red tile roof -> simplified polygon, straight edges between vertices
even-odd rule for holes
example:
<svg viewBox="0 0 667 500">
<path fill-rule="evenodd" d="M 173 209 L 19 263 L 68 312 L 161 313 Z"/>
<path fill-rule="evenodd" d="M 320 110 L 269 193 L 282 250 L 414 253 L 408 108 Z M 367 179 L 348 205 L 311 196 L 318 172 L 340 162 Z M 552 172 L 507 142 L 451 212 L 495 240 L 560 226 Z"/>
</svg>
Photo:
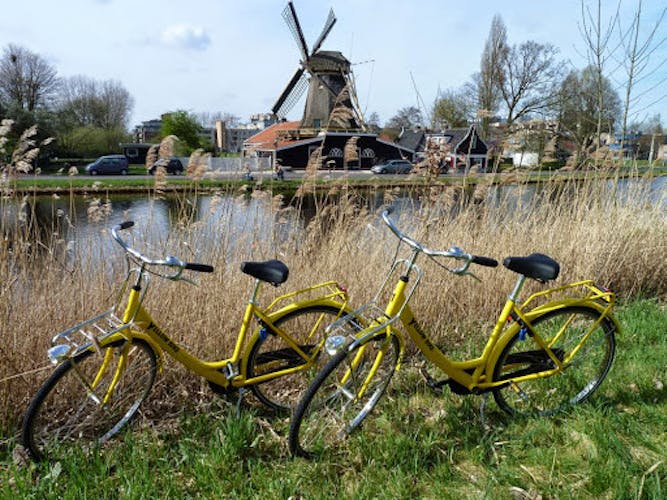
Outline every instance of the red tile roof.
<svg viewBox="0 0 667 500">
<path fill-rule="evenodd" d="M 280 131 L 293 129 L 297 129 L 300 125 L 300 121 L 293 121 L 291 122 L 282 122 L 274 124 L 245 140 L 243 143 L 254 149 L 270 149 L 272 150 L 285 145 L 290 142 L 297 142 L 284 140 L 278 141 L 278 135 Z"/>
</svg>

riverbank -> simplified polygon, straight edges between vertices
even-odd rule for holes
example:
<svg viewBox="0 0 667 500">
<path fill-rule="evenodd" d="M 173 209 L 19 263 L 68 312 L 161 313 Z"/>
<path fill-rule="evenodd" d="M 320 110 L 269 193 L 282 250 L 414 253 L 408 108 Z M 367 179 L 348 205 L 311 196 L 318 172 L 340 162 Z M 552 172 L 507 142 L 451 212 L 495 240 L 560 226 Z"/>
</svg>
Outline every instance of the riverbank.
<svg viewBox="0 0 667 500">
<path fill-rule="evenodd" d="M 559 181 L 629 178 L 647 176 L 667 176 L 667 166 L 637 169 L 572 171 L 528 171 L 516 170 L 499 173 L 447 174 L 436 176 L 425 176 L 417 174 L 401 175 L 375 175 L 367 171 L 318 171 L 313 175 L 301 170 L 291 170 L 283 180 L 276 180 L 270 170 L 253 172 L 251 181 L 245 177 L 245 173 L 233 171 L 229 172 L 217 171 L 208 172 L 199 179 L 180 176 L 167 176 L 158 181 L 152 176 L 140 175 L 99 177 L 79 176 L 47 176 L 33 175 L 4 179 L 4 189 L 19 195 L 54 195 L 72 194 L 81 195 L 112 192 L 122 194 L 150 193 L 158 190 L 165 193 L 177 193 L 195 190 L 199 192 L 212 192 L 220 189 L 246 186 L 247 189 L 268 189 L 277 194 L 295 191 L 306 181 L 311 190 L 328 189 L 333 184 L 345 184 L 352 187 L 372 187 L 384 189 L 401 188 L 412 186 L 425 188 L 437 186 L 486 184 L 491 185 L 514 183 L 535 183 Z"/>
<path fill-rule="evenodd" d="M 520 185 L 503 191 L 468 203 L 454 186 L 410 198 L 392 192 L 378 192 L 378 201 L 397 203 L 397 224 L 431 248 L 446 249 L 453 245 L 502 261 L 505 256 L 547 253 L 562 264 L 556 285 L 589 278 L 617 292 L 622 333 L 618 337 L 618 356 L 607 379 L 589 402 L 555 419 L 509 419 L 490 400 L 484 422 L 479 415 L 480 398 L 432 394 L 421 378 L 413 344 L 408 343 L 404 365 L 390 385 L 388 394 L 341 455 L 310 462 L 286 456 L 286 419 L 268 418 L 248 396 L 241 414 L 168 358 L 154 391 L 143 406 L 136 430 L 105 446 L 101 455 L 74 454 L 55 464 L 22 468 L 11 464 L 21 417 L 30 399 L 52 369 L 45 355 L 54 334 L 110 307 L 124 276 L 122 252 L 107 232 L 117 218 L 135 217 L 139 211 L 121 203 L 107 207 L 88 199 L 90 226 L 79 225 L 68 200 L 42 200 L 53 215 L 45 224 L 28 201 L 5 205 L 16 210 L 2 221 L 12 225 L 0 243 L 0 493 L 3 497 L 104 495 L 110 484 L 133 484 L 132 496 L 147 496 L 158 490 L 166 496 L 239 496 L 372 497 L 381 491 L 396 497 L 567 496 L 574 484 L 583 497 L 659 497 L 665 486 L 664 377 L 667 282 L 667 215 L 663 178 L 626 182 L 622 190 L 612 182 L 573 182 L 570 190 L 546 181 L 536 196 L 524 196 Z M 152 256 L 173 255 L 214 266 L 215 272 L 197 277 L 201 287 L 154 278 L 146 300 L 156 321 L 197 354 L 215 359 L 235 349 L 234 336 L 253 280 L 239 271 L 240 261 L 279 258 L 290 267 L 289 280 L 278 289 L 263 288 L 262 300 L 332 278 L 348 289 L 354 308 L 372 300 L 396 253 L 396 238 L 378 219 L 376 212 L 359 206 L 356 194 L 339 188 L 336 203 L 319 203 L 306 223 L 295 217 L 303 207 L 285 207 L 264 191 L 252 196 L 211 196 L 207 202 L 184 195 L 165 200 L 143 196 L 147 214 L 127 236 Z M 471 269 L 480 281 L 451 275 L 423 258 L 423 276 L 410 306 L 433 340 L 455 356 L 469 356 L 479 350 L 517 276 L 502 267 Z M 656 204 L 647 203 L 652 187 L 659 183 L 661 191 Z M 544 286 L 530 280 L 523 296 Z M 472 179 L 448 177 L 459 187 Z M 154 206 L 165 203 L 173 209 L 162 214 Z"/>
</svg>

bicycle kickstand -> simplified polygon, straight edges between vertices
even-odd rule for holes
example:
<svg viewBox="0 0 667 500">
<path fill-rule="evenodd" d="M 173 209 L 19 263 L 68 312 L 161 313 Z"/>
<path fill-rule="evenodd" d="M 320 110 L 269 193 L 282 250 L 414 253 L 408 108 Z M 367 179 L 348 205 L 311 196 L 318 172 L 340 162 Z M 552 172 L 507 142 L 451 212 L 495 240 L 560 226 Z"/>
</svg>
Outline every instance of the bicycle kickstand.
<svg viewBox="0 0 667 500">
<path fill-rule="evenodd" d="M 242 387 L 240 387 L 238 393 L 238 397 L 236 405 L 236 410 L 237 418 L 240 418 L 241 414 L 241 407 L 243 399 L 245 394 L 248 390 L 246 388 Z"/>
<path fill-rule="evenodd" d="M 488 398 L 489 394 L 488 393 L 484 393 L 480 396 L 482 396 L 482 400 L 480 406 L 480 415 L 482 428 L 485 433 L 489 431 L 490 429 L 487 423 L 485 412 L 486 405 Z"/>
</svg>

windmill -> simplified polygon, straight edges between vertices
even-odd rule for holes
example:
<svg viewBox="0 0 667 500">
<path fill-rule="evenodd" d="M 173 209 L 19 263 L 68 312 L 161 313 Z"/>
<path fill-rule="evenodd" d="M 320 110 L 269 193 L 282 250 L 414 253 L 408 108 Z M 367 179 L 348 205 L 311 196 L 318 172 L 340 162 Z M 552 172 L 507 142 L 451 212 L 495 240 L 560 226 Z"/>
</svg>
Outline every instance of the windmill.
<svg viewBox="0 0 667 500">
<path fill-rule="evenodd" d="M 325 128 L 352 129 L 365 129 L 357 102 L 351 70 L 351 63 L 340 52 L 319 50 L 337 20 L 331 8 L 324 26 L 311 51 L 309 52 L 293 3 L 289 1 L 282 14 L 300 50 L 301 58 L 299 66 L 272 108 L 273 113 L 282 119 L 295 105 L 307 89 L 308 93 L 300 128 L 318 129 Z"/>
</svg>

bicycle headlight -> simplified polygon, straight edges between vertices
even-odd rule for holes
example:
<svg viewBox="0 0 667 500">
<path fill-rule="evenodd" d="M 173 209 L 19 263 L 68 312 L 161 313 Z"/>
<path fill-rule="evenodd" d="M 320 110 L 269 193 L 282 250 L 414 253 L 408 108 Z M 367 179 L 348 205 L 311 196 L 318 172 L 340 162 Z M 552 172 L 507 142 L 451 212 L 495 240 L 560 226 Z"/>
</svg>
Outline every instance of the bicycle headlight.
<svg viewBox="0 0 667 500">
<path fill-rule="evenodd" d="M 47 354 L 49 359 L 52 364 L 56 365 L 68 357 L 68 356 L 72 347 L 68 344 L 59 344 L 48 349 Z"/>
<path fill-rule="evenodd" d="M 334 335 L 327 338 L 325 342 L 325 349 L 329 355 L 333 356 L 339 352 L 345 345 L 345 337 L 340 335 Z"/>
</svg>

